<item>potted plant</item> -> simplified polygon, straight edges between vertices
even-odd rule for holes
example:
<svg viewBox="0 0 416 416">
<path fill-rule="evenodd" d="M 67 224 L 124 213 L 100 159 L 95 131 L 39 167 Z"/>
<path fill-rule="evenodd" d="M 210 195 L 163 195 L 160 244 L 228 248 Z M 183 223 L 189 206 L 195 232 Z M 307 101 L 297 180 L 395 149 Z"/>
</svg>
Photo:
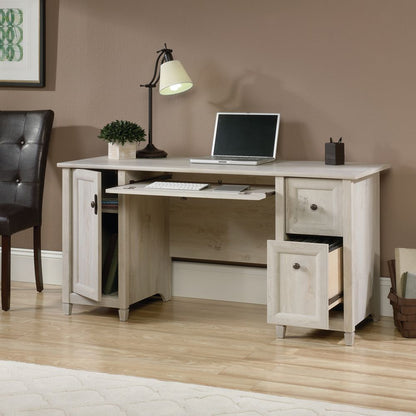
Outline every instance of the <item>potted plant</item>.
<svg viewBox="0 0 416 416">
<path fill-rule="evenodd" d="M 100 131 L 98 137 L 108 142 L 108 157 L 111 159 L 132 159 L 136 158 L 137 143 L 145 140 L 146 133 L 145 133 L 144 129 L 135 123 L 123 120 L 116 120 L 105 125 Z"/>
</svg>

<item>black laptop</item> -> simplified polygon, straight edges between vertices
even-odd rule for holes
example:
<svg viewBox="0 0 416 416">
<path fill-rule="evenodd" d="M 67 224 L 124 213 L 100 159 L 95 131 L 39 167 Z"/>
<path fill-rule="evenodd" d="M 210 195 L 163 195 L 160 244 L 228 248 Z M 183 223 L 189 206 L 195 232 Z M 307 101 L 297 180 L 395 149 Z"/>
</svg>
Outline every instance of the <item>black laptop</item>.
<svg viewBox="0 0 416 416">
<path fill-rule="evenodd" d="M 217 113 L 214 134 L 211 156 L 191 158 L 191 163 L 227 164 L 256 165 L 274 161 L 276 157 L 280 118 L 280 114 L 272 113 L 227 113 L 221 112 Z"/>
</svg>

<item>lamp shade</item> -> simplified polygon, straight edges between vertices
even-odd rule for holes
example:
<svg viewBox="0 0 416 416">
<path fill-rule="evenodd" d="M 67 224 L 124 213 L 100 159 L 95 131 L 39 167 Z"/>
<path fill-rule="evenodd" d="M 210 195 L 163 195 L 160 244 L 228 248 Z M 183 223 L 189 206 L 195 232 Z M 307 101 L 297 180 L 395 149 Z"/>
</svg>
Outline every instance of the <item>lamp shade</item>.
<svg viewBox="0 0 416 416">
<path fill-rule="evenodd" d="M 181 93 L 186 91 L 190 89 L 193 85 L 192 81 L 186 71 L 179 60 L 172 60 L 166 62 L 161 65 L 160 70 L 160 78 L 159 91 L 161 95 L 171 95 Z"/>
</svg>

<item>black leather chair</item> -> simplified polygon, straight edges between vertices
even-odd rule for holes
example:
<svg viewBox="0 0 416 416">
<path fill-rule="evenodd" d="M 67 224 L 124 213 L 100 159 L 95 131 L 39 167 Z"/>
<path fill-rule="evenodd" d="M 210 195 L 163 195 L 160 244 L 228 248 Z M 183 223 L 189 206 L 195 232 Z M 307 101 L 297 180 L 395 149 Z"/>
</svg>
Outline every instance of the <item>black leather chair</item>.
<svg viewBox="0 0 416 416">
<path fill-rule="evenodd" d="M 11 235 L 19 231 L 33 227 L 34 264 L 35 268 L 36 286 L 38 292 L 43 291 L 43 282 L 41 264 L 41 237 L 42 205 L 44 182 L 48 148 L 54 115 L 53 111 L 48 110 L 40 111 L 0 111 L 0 234 L 2 238 L 2 259 L 1 282 L 2 310 L 7 311 L 10 307 L 10 261 Z"/>
</svg>

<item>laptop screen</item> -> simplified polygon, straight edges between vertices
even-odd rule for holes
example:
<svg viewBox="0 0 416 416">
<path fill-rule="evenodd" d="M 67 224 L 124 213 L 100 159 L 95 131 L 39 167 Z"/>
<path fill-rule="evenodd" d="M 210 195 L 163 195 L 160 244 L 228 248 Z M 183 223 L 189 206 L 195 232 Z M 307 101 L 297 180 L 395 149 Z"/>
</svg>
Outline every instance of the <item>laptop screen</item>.
<svg viewBox="0 0 416 416">
<path fill-rule="evenodd" d="M 241 113 L 217 113 L 217 115 L 212 152 L 212 156 L 243 156 L 276 157 L 276 153 L 280 118 L 280 114 Z"/>
</svg>

